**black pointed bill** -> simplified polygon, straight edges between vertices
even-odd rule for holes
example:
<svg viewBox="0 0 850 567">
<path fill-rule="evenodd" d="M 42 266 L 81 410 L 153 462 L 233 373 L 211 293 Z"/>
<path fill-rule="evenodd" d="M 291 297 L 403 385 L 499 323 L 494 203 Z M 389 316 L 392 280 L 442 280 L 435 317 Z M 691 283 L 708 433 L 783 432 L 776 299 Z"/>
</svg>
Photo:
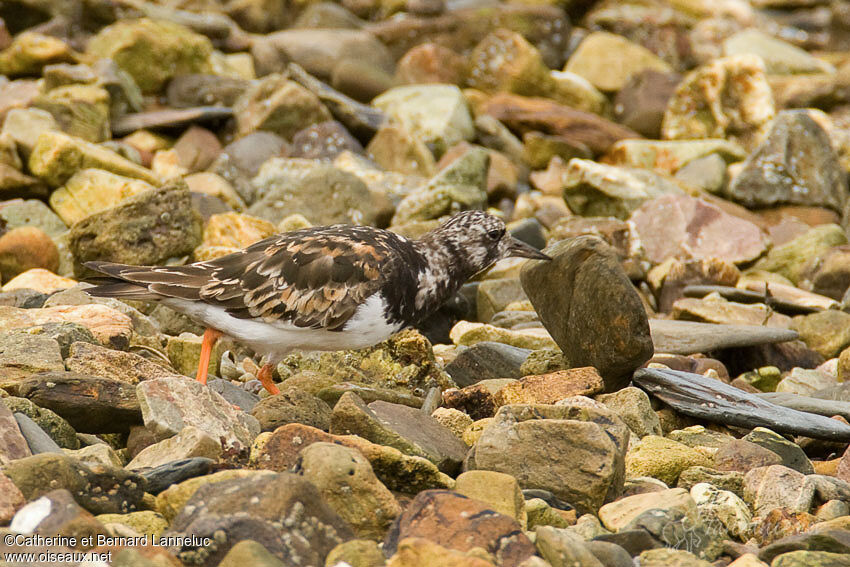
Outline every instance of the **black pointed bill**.
<svg viewBox="0 0 850 567">
<path fill-rule="evenodd" d="M 543 260 L 552 260 L 552 258 L 533 247 L 515 238 L 512 238 L 508 248 L 508 256 L 513 257 L 519 257 Z"/>
</svg>

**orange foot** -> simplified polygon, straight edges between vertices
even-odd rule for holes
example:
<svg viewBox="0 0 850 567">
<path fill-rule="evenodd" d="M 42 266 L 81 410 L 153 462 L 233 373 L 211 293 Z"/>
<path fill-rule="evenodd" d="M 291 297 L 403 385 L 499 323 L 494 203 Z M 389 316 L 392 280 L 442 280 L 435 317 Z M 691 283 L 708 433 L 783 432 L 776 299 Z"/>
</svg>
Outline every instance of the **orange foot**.
<svg viewBox="0 0 850 567">
<path fill-rule="evenodd" d="M 201 351 L 198 370 L 196 376 L 197 381 L 203 384 L 207 383 L 208 368 L 212 351 L 217 341 L 223 334 L 219 331 L 211 328 L 207 328 L 203 336 Z"/>
<path fill-rule="evenodd" d="M 263 386 L 271 395 L 275 395 L 281 393 L 272 380 L 273 366 L 272 364 L 265 364 L 258 373 L 257 377 Z"/>
</svg>

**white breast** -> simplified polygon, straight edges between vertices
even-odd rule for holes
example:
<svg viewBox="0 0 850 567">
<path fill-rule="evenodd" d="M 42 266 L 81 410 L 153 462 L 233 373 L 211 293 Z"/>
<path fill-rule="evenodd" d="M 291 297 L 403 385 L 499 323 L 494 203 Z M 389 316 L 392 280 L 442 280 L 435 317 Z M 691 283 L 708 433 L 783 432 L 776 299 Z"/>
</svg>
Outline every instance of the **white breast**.
<svg viewBox="0 0 850 567">
<path fill-rule="evenodd" d="M 402 324 L 389 324 L 384 315 L 386 311 L 386 300 L 377 292 L 359 306 L 342 331 L 296 327 L 290 323 L 281 321 L 267 322 L 233 317 L 223 308 L 204 303 L 175 298 L 163 298 L 160 302 L 200 323 L 218 330 L 251 348 L 257 353 L 270 356 L 272 361 L 279 360 L 292 351 L 301 350 L 314 350 L 331 351 L 366 348 L 385 340 L 402 328 Z"/>
</svg>

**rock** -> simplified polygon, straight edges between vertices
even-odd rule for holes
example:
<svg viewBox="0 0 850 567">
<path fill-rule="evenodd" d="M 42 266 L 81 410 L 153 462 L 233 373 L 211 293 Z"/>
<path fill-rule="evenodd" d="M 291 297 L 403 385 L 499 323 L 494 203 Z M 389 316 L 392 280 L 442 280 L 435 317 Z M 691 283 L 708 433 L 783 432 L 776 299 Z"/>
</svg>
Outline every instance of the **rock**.
<svg viewBox="0 0 850 567">
<path fill-rule="evenodd" d="M 55 339 L 36 335 L 3 333 L 0 337 L 0 376 L 4 382 L 24 378 L 36 373 L 44 371 L 64 371 L 59 345 Z"/>
<path fill-rule="evenodd" d="M 764 62 L 758 57 L 751 55 L 738 55 L 717 59 L 693 71 L 683 79 L 669 103 L 662 126 L 662 138 L 667 139 L 724 138 L 738 142 L 750 149 L 764 132 L 774 114 L 773 98 L 765 76 Z"/>
<path fill-rule="evenodd" d="M 180 182 L 131 197 L 118 206 L 92 215 L 75 224 L 70 233 L 70 247 L 77 262 L 82 263 L 91 259 L 107 260 L 138 265 L 151 265 L 160 263 L 170 257 L 190 253 L 201 241 L 201 217 L 190 205 L 190 195 L 184 183 Z"/>
<path fill-rule="evenodd" d="M 460 351 L 455 359 L 446 366 L 445 370 L 459 387 L 464 387 L 474 384 L 481 380 L 496 378 L 519 378 L 523 375 L 519 369 L 530 353 L 529 349 L 523 349 L 496 342 L 478 342 L 470 347 Z"/>
<path fill-rule="evenodd" d="M 143 18 L 136 20 L 121 20 L 100 30 L 88 43 L 87 52 L 98 57 L 110 58 L 124 71 L 129 74 L 145 94 L 159 93 L 170 78 L 179 75 L 202 72 L 208 68 L 212 47 L 209 39 L 178 24 L 164 20 L 152 20 Z M 158 65 L 154 66 L 150 65 L 150 61 L 157 61 Z"/>
<path fill-rule="evenodd" d="M 217 460 L 222 451 L 221 443 L 206 432 L 193 426 L 186 426 L 175 435 L 147 447 L 138 453 L 125 467 L 129 470 L 134 470 L 157 467 L 173 461 L 197 457 L 203 457 Z"/>
<path fill-rule="evenodd" d="M 358 450 L 330 443 L 320 442 L 309 445 L 301 451 L 294 470 L 318 488 L 323 500 L 351 526 L 357 537 L 381 541 L 393 521 L 403 510 L 387 488 L 377 479 L 368 461 Z"/>
<path fill-rule="evenodd" d="M 140 534 L 146 534 L 150 536 L 150 539 L 159 538 L 169 525 L 162 516 L 154 511 L 145 510 L 126 514 L 102 514 L 97 516 L 96 519 L 106 526 L 110 524 L 118 524 L 134 530 Z"/>
<path fill-rule="evenodd" d="M 571 407 L 536 405 L 515 405 L 501 407 L 496 414 L 495 419 L 483 432 L 475 445 L 469 468 L 497 471 L 514 476 L 524 488 L 540 488 L 549 490 L 581 511 L 596 510 L 605 500 L 614 498 L 621 492 L 624 473 L 624 453 L 628 440 L 628 428 L 610 412 L 593 407 Z M 580 469 L 574 466 L 575 462 L 585 463 Z"/>
<path fill-rule="evenodd" d="M 370 540 L 358 539 L 353 539 L 338 545 L 329 553 L 325 561 L 325 565 L 336 565 L 342 562 L 348 563 L 352 567 L 384 567 L 386 559 L 378 543 Z"/>
<path fill-rule="evenodd" d="M 448 429 L 458 438 L 463 440 L 463 433 L 473 422 L 472 418 L 462 411 L 451 408 L 440 407 L 432 412 L 431 417 Z"/>
<path fill-rule="evenodd" d="M 756 326 L 760 325 L 788 329 L 791 324 L 791 318 L 775 311 L 764 304 L 760 303 L 749 305 L 726 300 L 721 297 L 710 295 L 703 299 L 691 298 L 682 298 L 675 301 L 672 306 L 672 316 L 678 320 L 698 321 L 719 324 L 743 325 Z"/>
<path fill-rule="evenodd" d="M 780 456 L 781 460 L 780 464 L 807 475 L 813 474 L 814 470 L 811 462 L 804 452 L 797 444 L 793 443 L 782 436 L 766 428 L 757 427 L 747 434 L 743 439 L 767 449 Z"/>
<path fill-rule="evenodd" d="M 294 566 L 321 565 L 329 551 L 336 545 L 351 538 L 351 531 L 342 519 L 324 503 L 317 489 L 307 480 L 289 473 L 253 475 L 203 486 L 197 489 L 172 523 L 168 534 L 211 538 L 208 545 L 192 545 L 191 540 L 176 549 L 177 555 L 185 560 L 193 557 L 195 562 L 210 566 L 218 564 L 236 542 L 245 539 L 253 539 L 286 564 Z M 222 539 L 213 537 L 219 529 L 225 537 L 225 543 L 216 543 Z"/>
<path fill-rule="evenodd" d="M 406 394 L 423 395 L 430 387 L 438 386 L 442 391 L 452 385 L 450 380 L 436 360 L 430 342 L 415 330 L 406 330 L 396 334 L 385 342 L 370 348 L 353 351 L 293 354 L 288 357 L 277 367 L 283 381 L 301 371 L 312 371 L 329 376 L 335 382 L 349 381 L 355 376 L 359 384 L 383 388 Z"/>
<path fill-rule="evenodd" d="M 224 448 L 238 451 L 247 450 L 260 430 L 259 425 L 254 418 L 236 409 L 222 397 L 196 381 L 178 376 L 177 378 L 160 378 L 141 382 L 136 390 L 145 426 L 162 439 L 176 434 L 186 426 L 191 425 L 199 428 L 208 433 L 214 439 L 220 439 Z"/>
<path fill-rule="evenodd" d="M 76 432 L 68 422 L 51 410 L 37 406 L 31 401 L 25 398 L 7 396 L 1 401 L 14 413 L 19 413 L 25 415 L 35 422 L 42 430 L 50 436 L 52 440 L 62 448 L 75 450 L 81 447 Z"/>
<path fill-rule="evenodd" d="M 0 464 L 5 465 L 9 463 L 29 456 L 32 454 L 26 439 L 23 435 L 19 426 L 13 414 L 5 404 L 0 403 L 0 431 L 3 435 L 0 435 Z"/>
<path fill-rule="evenodd" d="M 521 275 L 523 286 L 546 327 L 552 334 L 571 366 L 594 366 L 602 376 L 607 391 L 614 391 L 626 385 L 632 371 L 649 359 L 652 353 L 652 345 L 645 311 L 636 292 L 609 248 L 596 238 L 583 236 L 548 247 L 545 251 L 555 259 L 551 262 L 528 262 L 523 268 Z M 595 300 L 584 300 L 582 293 L 592 290 Z M 558 282 L 557 289 L 547 287 L 544 282 Z M 602 307 L 613 309 L 616 305 L 616 314 L 603 312 Z M 617 300 L 608 301 L 601 299 L 609 295 Z"/>
<path fill-rule="evenodd" d="M 628 139 L 620 141 L 613 145 L 606 156 L 606 160 L 613 164 L 633 167 L 648 168 L 671 175 L 696 160 L 710 156 L 720 157 L 724 165 L 725 176 L 725 164 L 742 160 L 746 157 L 746 152 L 738 145 L 728 141 L 720 139 L 663 141 L 649 140 L 634 140 Z"/>
<path fill-rule="evenodd" d="M 27 398 L 37 405 L 51 410 L 66 420 L 76 431 L 92 433 L 125 432 L 132 425 L 140 423 L 140 411 L 133 387 L 119 381 L 60 371 L 52 371 L 35 374 L 27 378 L 18 380 L 8 387 L 9 391 L 18 397 Z"/>
<path fill-rule="evenodd" d="M 696 466 L 688 468 L 680 474 L 677 487 L 689 490 L 698 483 L 706 483 L 711 485 L 718 489 L 731 492 L 742 498 L 744 493 L 743 489 L 744 481 L 744 474 L 736 471 L 723 472 L 705 467 Z"/>
<path fill-rule="evenodd" d="M 641 553 L 638 559 L 642 567 L 708 567 L 712 564 L 707 561 L 700 559 L 695 555 L 686 550 L 676 549 L 653 549 Z"/>
<path fill-rule="evenodd" d="M 435 464 L 444 472 L 450 473 L 457 470 L 467 451 L 466 445 L 431 417 L 415 409 L 406 406 L 379 401 L 372 402 L 368 407 L 355 394 L 345 393 L 335 407 L 331 421 L 331 432 L 335 434 L 356 434 L 370 441 L 396 448 L 406 454 L 426 458 Z"/>
<path fill-rule="evenodd" d="M 534 555 L 534 546 L 522 532 L 519 524 L 511 518 L 490 509 L 483 503 L 449 491 L 432 490 L 420 492 L 395 523 L 384 542 L 385 554 L 394 554 L 406 538 L 421 537 L 437 544 L 461 551 L 468 551 L 475 547 L 481 548 L 494 555 L 501 566 L 515 567 L 528 557 Z"/>
<path fill-rule="evenodd" d="M 294 389 L 284 389 L 281 393 L 260 400 L 251 411 L 251 415 L 256 418 L 262 431 L 273 431 L 280 426 L 290 423 L 299 423 L 327 431 L 331 426 L 331 419 L 332 411 L 328 404 L 311 394 Z"/>
<path fill-rule="evenodd" d="M 847 184 L 837 157 L 830 143 L 827 133 L 804 111 L 783 111 L 777 115 L 765 140 L 744 163 L 742 171 L 733 179 L 728 188 L 728 197 L 749 207 L 762 207 L 780 204 L 790 204 L 827 207 L 840 212 L 846 200 Z"/>
<path fill-rule="evenodd" d="M 481 548 L 476 548 L 466 553 L 448 548 L 437 544 L 424 538 L 414 537 L 407 537 L 398 544 L 396 552 L 386 563 L 387 567 L 412 567 L 420 565 L 444 565 L 454 567 L 495 567 L 494 563 L 481 557 Z"/>
<path fill-rule="evenodd" d="M 398 62 L 396 67 L 395 76 L 399 84 L 427 84 L 436 83 L 460 85 L 464 82 L 467 72 L 467 60 L 449 48 L 436 43 L 427 42 L 414 46 L 404 54 Z"/>
<path fill-rule="evenodd" d="M 487 175 L 490 159 L 486 150 L 479 148 L 472 148 L 430 179 L 427 184 L 412 192 L 399 202 L 391 224 L 400 225 L 414 221 L 432 220 L 461 210 L 482 208 L 487 201 L 486 186 Z"/>
<path fill-rule="evenodd" d="M 89 330 L 92 336 L 103 344 L 118 348 L 127 348 L 133 329 L 132 321 L 125 315 L 103 305 L 91 304 L 87 305 L 60 305 L 42 308 L 24 309 L 14 307 L 0 306 L 0 320 L 4 328 L 10 330 L 44 326 L 42 328 L 32 329 L 33 333 L 50 333 L 49 329 L 59 323 L 57 330 L 65 323 L 71 323 L 83 326 Z M 60 339 L 63 333 L 59 332 L 53 338 Z M 78 338 L 88 337 L 84 334 L 77 334 Z"/>
<path fill-rule="evenodd" d="M 327 159 L 332 160 L 342 153 L 348 151 L 358 154 L 364 153 L 364 149 L 358 140 L 351 135 L 345 127 L 339 122 L 331 120 L 306 127 L 295 134 L 292 138 L 292 156 L 301 158 L 314 159 Z"/>
<path fill-rule="evenodd" d="M 275 224 L 292 213 L 300 213 L 319 225 L 339 223 L 375 225 L 376 221 L 372 195 L 365 184 L 354 175 L 330 165 L 279 158 L 270 160 L 264 164 L 259 174 L 252 182 L 257 187 L 263 188 L 263 196 L 247 209 L 247 213 Z M 302 162 L 307 166 L 306 173 L 298 173 L 292 166 L 298 167 Z"/>
<path fill-rule="evenodd" d="M 331 435 L 314 428 L 298 424 L 291 424 L 278 428 L 274 433 L 263 433 L 257 439 L 251 453 L 251 462 L 256 464 L 259 468 L 281 472 L 291 469 L 297 461 L 298 454 L 304 447 L 315 442 L 330 442 L 357 449 L 368 459 L 378 479 L 391 490 L 415 493 L 419 491 L 434 488 L 446 488 L 454 485 L 454 481 L 449 477 L 439 472 L 436 466 L 425 458 L 405 455 L 398 450 L 391 447 L 375 444 L 356 436 L 343 436 Z"/>
<path fill-rule="evenodd" d="M 15 413 L 14 418 L 18 425 L 21 433 L 24 437 L 32 454 L 49 453 L 62 453 L 62 449 L 31 419 L 27 416 L 20 413 Z"/>
<path fill-rule="evenodd" d="M 501 121 L 513 131 L 523 134 L 532 131 L 538 131 L 544 134 L 560 137 L 578 147 L 586 147 L 594 155 L 603 154 L 615 143 L 622 139 L 640 137 L 637 133 L 625 127 L 594 114 L 575 109 L 548 99 L 524 97 L 507 93 L 499 93 L 484 101 L 476 111 L 476 115 L 486 114 Z"/>
<path fill-rule="evenodd" d="M 649 138 L 657 139 L 661 137 L 661 125 L 669 101 L 681 80 L 681 76 L 675 73 L 663 73 L 651 70 L 646 70 L 640 73 L 633 74 L 627 83 L 619 91 L 614 98 L 613 113 L 619 123 Z"/>
<path fill-rule="evenodd" d="M 160 378 L 175 377 L 180 376 L 162 366 L 134 353 L 117 351 L 86 342 L 75 342 L 70 345 L 69 354 L 65 361 L 65 366 L 69 371 L 102 378 L 117 380 L 134 385 L 143 380 Z"/>
<path fill-rule="evenodd" d="M 599 519 L 607 529 L 616 532 L 623 530 L 637 518 L 649 510 L 676 510 L 692 523 L 697 521 L 698 513 L 695 502 L 687 491 L 681 488 L 675 488 L 662 491 L 634 495 L 625 497 L 605 505 L 599 511 Z"/>
<path fill-rule="evenodd" d="M 497 406 L 512 404 L 554 404 L 563 399 L 574 396 L 591 396 L 601 392 L 604 388 L 603 380 L 594 367 L 581 367 L 544 374 L 526 376 L 516 381 L 509 383 L 495 394 L 495 402 Z"/>
<path fill-rule="evenodd" d="M 796 283 L 800 280 L 810 264 L 822 256 L 832 247 L 847 244 L 847 238 L 840 226 L 833 224 L 826 224 L 810 229 L 804 234 L 782 245 L 772 248 L 767 255 L 756 263 L 754 268 L 779 274 Z"/>
<path fill-rule="evenodd" d="M 776 558 L 771 564 L 771 567 L 845 567 L 848 563 L 846 555 L 842 553 L 835 553 L 824 551 L 813 551 L 801 550 L 784 553 Z"/>
<path fill-rule="evenodd" d="M 728 56 L 747 54 L 757 55 L 764 60 L 766 73 L 777 75 L 800 73 L 817 73 L 821 72 L 832 73 L 836 70 L 827 63 L 810 55 L 806 51 L 754 28 L 740 31 L 723 41 L 723 53 Z"/>
<path fill-rule="evenodd" d="M 29 168 L 32 173 L 54 187 L 62 185 L 81 169 L 90 168 L 102 169 L 112 173 L 142 180 L 157 186 L 160 182 L 157 176 L 150 171 L 106 148 L 57 131 L 45 131 L 38 137 L 29 159 Z"/>
<path fill-rule="evenodd" d="M 8 477 L 0 472 L 0 485 L 3 489 L 0 498 L 0 521 L 8 525 L 18 510 L 22 508 L 27 503 L 20 491 Z"/>
<path fill-rule="evenodd" d="M 736 439 L 720 446 L 714 457 L 716 468 L 721 471 L 734 471 L 744 473 L 759 467 L 782 464 L 782 459 L 779 455 L 768 449 L 744 439 Z"/>
<path fill-rule="evenodd" d="M 564 199 L 572 210 L 584 216 L 616 217 L 624 219 L 646 202 L 667 194 L 679 195 L 682 191 L 677 185 L 653 172 L 637 168 L 615 167 L 597 163 L 590 160 L 571 159 L 562 180 Z"/>
<path fill-rule="evenodd" d="M 231 548 L 229 552 L 224 557 L 219 565 L 223 567 L 238 567 L 244 565 L 255 565 L 258 567 L 284 567 L 284 563 L 280 561 L 277 557 L 273 555 L 262 545 L 250 539 L 246 539 L 239 542 Z"/>
<path fill-rule="evenodd" d="M 589 80 L 594 86 L 602 91 L 618 91 L 624 87 L 632 76 L 647 70 L 653 70 L 659 72 L 671 72 L 670 66 L 649 50 L 619 35 L 601 31 L 596 31 L 587 35 L 570 57 L 564 69 L 577 74 Z"/>
<path fill-rule="evenodd" d="M 111 135 L 109 119 L 110 105 L 110 97 L 108 92 L 99 86 L 74 84 L 61 86 L 54 88 L 39 96 L 33 102 L 33 106 L 48 111 L 53 116 L 61 130 L 70 135 L 75 136 L 87 141 L 97 143 L 109 139 Z"/>
<path fill-rule="evenodd" d="M 781 465 L 773 465 L 751 469 L 745 476 L 745 499 L 751 503 L 755 516 L 765 516 L 772 508 L 785 507 L 797 512 L 808 512 L 811 507 L 815 492 L 815 485 L 803 474 Z"/>
<path fill-rule="evenodd" d="M 637 446 L 629 451 L 626 457 L 626 473 L 629 477 L 648 476 L 659 479 L 669 485 L 674 485 L 682 471 L 692 466 L 709 466 L 713 463 L 705 454 L 680 443 L 658 436 L 650 435 L 643 438 Z"/>
<path fill-rule="evenodd" d="M 565 567 L 573 565 L 579 565 L 583 567 L 602 567 L 603 565 L 592 553 L 587 547 L 581 537 L 567 530 L 549 526 L 542 526 L 535 529 L 536 538 L 535 543 L 540 555 L 554 567 Z"/>
<path fill-rule="evenodd" d="M 200 477 L 211 473 L 214 460 L 202 457 L 195 457 L 191 458 L 173 461 L 149 470 L 139 472 L 147 481 L 146 491 L 151 494 L 158 494 L 173 485 L 195 477 Z"/>
<path fill-rule="evenodd" d="M 481 41 L 469 55 L 467 84 L 471 88 L 490 93 L 503 92 L 512 92 L 520 95 L 558 98 L 558 85 L 551 75 L 541 56 L 540 52 L 519 33 L 502 28 L 491 33 Z"/>
<path fill-rule="evenodd" d="M 557 344 L 545 329 L 533 327 L 527 329 L 513 330 L 505 329 L 488 324 L 480 323 L 472 323 L 462 320 L 453 326 L 449 333 L 450 338 L 454 344 L 462 346 L 471 346 L 481 342 L 495 342 L 527 350 L 550 349 L 556 348 Z"/>
<path fill-rule="evenodd" d="M 80 462 L 93 465 L 102 465 L 120 468 L 123 467 L 125 461 L 120 457 L 116 450 L 103 442 L 99 442 L 76 450 L 66 449 L 61 451 L 65 454 L 79 460 Z"/>
<path fill-rule="evenodd" d="M 57 488 L 67 489 L 79 504 L 93 514 L 124 513 L 135 510 L 141 503 L 144 492 L 144 479 L 138 475 L 115 467 L 84 464 L 69 456 L 51 453 L 45 453 L 17 460 L 4 466 L 3 473 L 12 480 L 28 501 L 38 498 Z"/>
<path fill-rule="evenodd" d="M 16 36 L 11 44 L 0 53 L 0 74 L 11 76 L 30 75 L 39 74 L 46 65 L 73 61 L 74 57 L 70 46 L 60 39 L 32 31 L 25 31 Z"/>
<path fill-rule="evenodd" d="M 51 206 L 65 223 L 70 226 L 92 214 L 102 211 L 116 205 L 126 198 L 143 192 L 152 188 L 151 184 L 142 180 L 115 174 L 101 169 L 82 169 L 69 178 L 64 185 L 51 193 L 50 202 Z"/>
<path fill-rule="evenodd" d="M 47 234 L 37 227 L 20 227 L 11 230 L 0 236 L 0 276 L 3 282 L 7 282 L 22 273 L 32 269 L 44 269 L 54 273 L 59 270 L 59 253 L 56 245 Z"/>
<path fill-rule="evenodd" d="M 13 108 L 7 112 L 0 133 L 4 136 L 9 136 L 16 144 L 22 159 L 28 159 L 39 135 L 45 131 L 59 129 L 52 115 L 45 110 L 34 108 Z"/>
<path fill-rule="evenodd" d="M 50 491 L 20 510 L 13 520 L 10 529 L 13 533 L 24 532 L 28 534 L 34 533 L 45 536 L 72 536 L 79 542 L 85 538 L 89 538 L 93 542 L 95 538 L 104 535 L 106 530 L 93 516 L 79 505 L 69 491 L 64 489 Z M 59 546 L 49 546 L 48 549 L 67 549 Z"/>
<path fill-rule="evenodd" d="M 707 483 L 700 483 L 693 486 L 690 491 L 691 495 L 695 502 L 701 518 L 703 522 L 715 528 L 722 526 L 729 535 L 741 541 L 746 541 L 748 538 L 752 516 L 745 502 L 732 492 L 721 490 Z"/>
<path fill-rule="evenodd" d="M 631 432 L 639 438 L 651 435 L 656 436 L 661 435 L 661 425 L 658 417 L 653 410 L 648 396 L 644 391 L 634 387 L 626 387 L 616 392 L 597 396 L 596 400 L 604 404 L 616 414 L 629 428 Z"/>
<path fill-rule="evenodd" d="M 385 92 L 375 99 L 372 104 L 395 119 L 412 135 L 426 144 L 432 145 L 437 156 L 441 155 L 450 147 L 463 140 L 471 140 L 474 135 L 474 128 L 467 104 L 459 88 L 452 85 L 412 85 L 396 87 Z"/>
<path fill-rule="evenodd" d="M 487 379 L 459 390 L 455 389 L 449 389 L 443 393 L 443 405 L 448 408 L 457 409 L 466 413 L 473 419 L 478 420 L 492 417 L 497 409 L 495 395 L 504 387 L 514 381 L 513 379 Z"/>
<path fill-rule="evenodd" d="M 36 226 L 53 238 L 57 237 L 66 232 L 68 228 L 63 222 L 44 202 L 34 199 L 23 200 L 18 198 L 10 201 L 5 201 L 0 209 L 0 216 L 6 224 L 8 230 L 23 226 Z"/>
<path fill-rule="evenodd" d="M 266 131 L 275 133 L 286 139 L 290 139 L 299 131 L 309 126 L 330 120 L 332 116 L 328 110 L 314 94 L 297 83 L 277 74 L 273 74 L 265 77 L 247 89 L 234 105 L 238 135 L 245 136 L 257 131 Z"/>
<path fill-rule="evenodd" d="M 791 328 L 795 330 L 800 334 L 800 338 L 811 348 L 827 358 L 837 357 L 848 345 L 850 339 L 845 330 L 846 321 L 845 312 L 830 310 L 806 316 L 799 316 L 792 321 Z M 821 389 L 833 384 L 836 377 L 823 374 L 806 376 L 805 372 L 801 372 L 798 381 L 804 386 L 811 386 L 804 391 L 796 392 L 801 394 L 810 395 L 815 390 Z M 781 391 L 782 381 L 776 388 Z"/>
<path fill-rule="evenodd" d="M 383 124 L 370 142 L 366 149 L 367 155 L 378 165 L 383 169 L 408 175 L 430 176 L 434 174 L 436 164 L 433 155 L 423 141 L 414 137 L 400 125 L 393 123 Z"/>
<path fill-rule="evenodd" d="M 465 472 L 458 476 L 455 491 L 467 497 L 475 499 L 487 504 L 495 511 L 513 518 L 525 529 L 527 523 L 526 504 L 520 487 L 516 479 L 509 475 L 492 471 L 474 470 Z"/>
<path fill-rule="evenodd" d="M 633 213 L 630 220 L 634 225 L 636 234 L 649 260 L 657 264 L 671 257 L 682 259 L 698 259 L 719 258 L 731 263 L 749 262 L 759 257 L 764 251 L 768 241 L 760 228 L 751 222 L 725 212 L 715 205 L 702 199 L 681 195 L 668 195 L 647 202 Z M 662 225 L 650 220 L 661 216 L 670 220 Z"/>
</svg>

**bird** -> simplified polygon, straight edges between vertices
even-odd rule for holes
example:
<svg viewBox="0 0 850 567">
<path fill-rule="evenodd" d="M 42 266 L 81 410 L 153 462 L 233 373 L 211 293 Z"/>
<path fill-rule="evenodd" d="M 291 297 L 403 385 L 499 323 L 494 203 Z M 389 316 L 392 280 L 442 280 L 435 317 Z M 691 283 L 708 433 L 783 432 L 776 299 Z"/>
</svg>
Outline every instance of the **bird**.
<svg viewBox="0 0 850 567">
<path fill-rule="evenodd" d="M 212 347 L 223 334 L 252 349 L 265 360 L 256 378 L 271 395 L 280 393 L 271 376 L 277 363 L 294 350 L 331 351 L 367 348 L 383 341 L 395 333 L 425 319 L 458 291 L 467 280 L 507 256 L 551 261 L 551 257 L 510 235 L 503 220 L 480 210 L 468 210 L 453 215 L 445 223 L 414 240 L 387 230 L 368 226 L 339 224 L 295 230 L 266 238 L 228 255 L 179 266 L 138 266 L 102 261 L 89 261 L 83 265 L 101 274 L 85 292 L 92 296 L 157 302 L 185 315 L 205 327 L 196 379 L 205 385 Z"/>
</svg>

